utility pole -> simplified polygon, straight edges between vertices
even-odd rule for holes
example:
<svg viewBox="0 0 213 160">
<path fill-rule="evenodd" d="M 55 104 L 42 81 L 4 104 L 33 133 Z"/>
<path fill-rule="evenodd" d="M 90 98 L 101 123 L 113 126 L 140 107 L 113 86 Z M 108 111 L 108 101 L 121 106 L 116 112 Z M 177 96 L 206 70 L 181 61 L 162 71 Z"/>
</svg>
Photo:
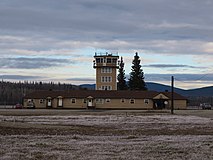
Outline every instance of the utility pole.
<svg viewBox="0 0 213 160">
<path fill-rule="evenodd" d="M 174 78 L 172 75 L 171 80 L 171 114 L 174 114 Z"/>
</svg>

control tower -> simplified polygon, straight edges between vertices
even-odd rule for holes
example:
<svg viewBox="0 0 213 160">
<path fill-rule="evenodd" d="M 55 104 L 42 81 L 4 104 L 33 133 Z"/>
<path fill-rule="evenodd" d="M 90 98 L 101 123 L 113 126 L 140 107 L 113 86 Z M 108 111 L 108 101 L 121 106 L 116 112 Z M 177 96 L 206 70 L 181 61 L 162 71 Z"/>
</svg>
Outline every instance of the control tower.
<svg viewBox="0 0 213 160">
<path fill-rule="evenodd" d="M 105 52 L 107 53 L 95 53 L 94 58 L 96 60 L 92 61 L 94 62 L 93 67 L 94 68 L 96 69 L 96 90 L 117 90 L 117 70 L 119 67 L 119 63 L 118 59 L 119 59 L 118 53 L 114 54 L 109 53 Z"/>
</svg>

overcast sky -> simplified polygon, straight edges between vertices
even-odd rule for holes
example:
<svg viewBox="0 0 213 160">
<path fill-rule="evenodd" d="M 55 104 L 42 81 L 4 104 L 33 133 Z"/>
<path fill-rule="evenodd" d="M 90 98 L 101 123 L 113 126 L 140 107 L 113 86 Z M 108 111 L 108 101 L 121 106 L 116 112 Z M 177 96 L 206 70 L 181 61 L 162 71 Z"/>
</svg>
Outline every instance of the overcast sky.
<svg viewBox="0 0 213 160">
<path fill-rule="evenodd" d="M 135 52 L 138 52 L 142 62 L 142 67 L 145 74 L 145 81 L 169 84 L 171 75 L 175 76 L 175 83 L 176 87 L 185 88 L 195 88 L 213 85 L 213 0 L 0 0 L 0 78 L 5 80 L 16 81 L 22 80 L 37 81 L 48 81 L 63 82 L 75 84 L 95 83 L 95 72 L 93 68 L 93 57 L 95 52 L 110 52 L 117 53 L 124 58 L 126 75 L 128 77 L 131 67 L 131 63 Z"/>
</svg>

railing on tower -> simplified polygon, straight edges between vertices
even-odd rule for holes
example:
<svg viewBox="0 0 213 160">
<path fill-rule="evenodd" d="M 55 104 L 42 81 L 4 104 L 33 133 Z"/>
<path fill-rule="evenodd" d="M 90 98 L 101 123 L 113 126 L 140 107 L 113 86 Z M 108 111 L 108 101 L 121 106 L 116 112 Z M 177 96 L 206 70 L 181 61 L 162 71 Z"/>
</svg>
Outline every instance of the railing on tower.
<svg viewBox="0 0 213 160">
<path fill-rule="evenodd" d="M 117 58 L 118 54 L 119 53 L 114 53 L 102 52 L 98 52 L 100 53 L 95 52 L 95 56 L 116 56 Z"/>
</svg>

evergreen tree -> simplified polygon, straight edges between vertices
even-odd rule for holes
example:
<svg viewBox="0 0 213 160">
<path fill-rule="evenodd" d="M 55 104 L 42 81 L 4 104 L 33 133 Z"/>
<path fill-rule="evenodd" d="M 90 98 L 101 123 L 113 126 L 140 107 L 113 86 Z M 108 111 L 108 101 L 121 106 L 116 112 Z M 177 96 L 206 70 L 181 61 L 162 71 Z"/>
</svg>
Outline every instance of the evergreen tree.
<svg viewBox="0 0 213 160">
<path fill-rule="evenodd" d="M 121 56 L 121 60 L 119 66 L 119 73 L 117 77 L 118 82 L 117 85 L 118 90 L 127 90 L 128 88 L 126 82 L 125 78 L 126 80 L 124 66 L 123 58 Z"/>
<path fill-rule="evenodd" d="M 130 74 L 129 84 L 129 88 L 132 90 L 147 90 L 146 85 L 144 79 L 144 74 L 142 68 L 141 70 L 140 60 L 137 51 L 132 62 L 133 66 L 132 64 L 132 69 L 130 70 L 132 70 Z"/>
</svg>

